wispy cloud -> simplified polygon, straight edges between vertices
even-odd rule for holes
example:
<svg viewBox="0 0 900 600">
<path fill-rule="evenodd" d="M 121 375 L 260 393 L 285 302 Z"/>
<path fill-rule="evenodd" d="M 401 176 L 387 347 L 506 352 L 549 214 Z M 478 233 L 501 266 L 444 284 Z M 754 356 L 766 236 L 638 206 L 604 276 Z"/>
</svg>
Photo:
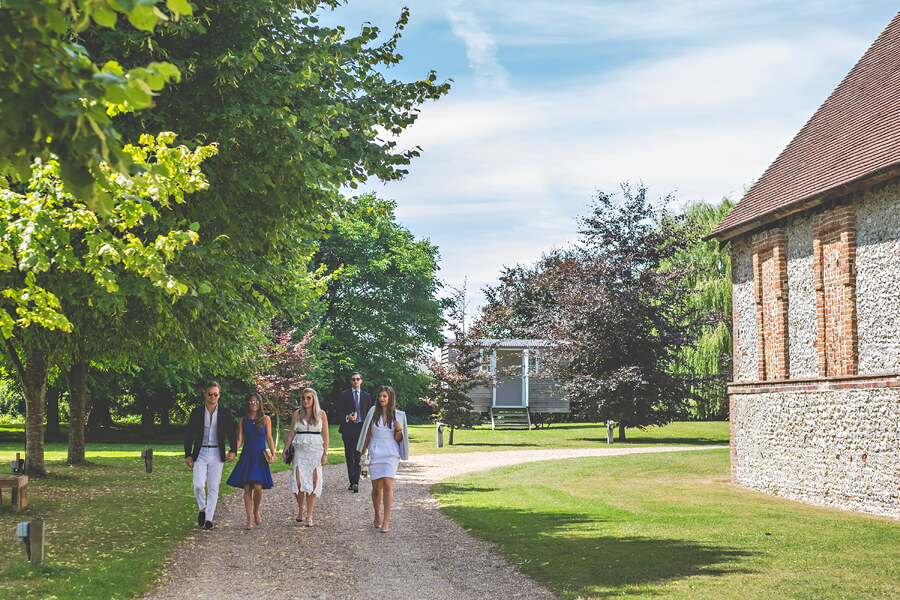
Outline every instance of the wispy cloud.
<svg viewBox="0 0 900 600">
<path fill-rule="evenodd" d="M 466 49 L 466 55 L 476 83 L 480 87 L 504 92 L 508 87 L 508 74 L 499 61 L 497 46 L 493 38 L 476 15 L 476 11 L 467 9 L 461 0 L 449 0 L 446 5 L 446 14 L 452 28 L 453 33 L 463 41 Z"/>
<path fill-rule="evenodd" d="M 595 189 L 616 192 L 621 181 L 641 179 L 655 196 L 675 191 L 683 201 L 739 198 L 744 186 L 758 177 L 827 96 L 897 10 L 888 0 L 800 0 L 788 4 L 780 0 L 503 0 L 410 0 L 418 41 L 430 45 L 429 60 L 457 61 L 431 65 L 453 76 L 457 85 L 448 97 L 423 107 L 421 119 L 399 140 L 402 146 L 420 145 L 424 151 L 403 181 L 372 187 L 379 195 L 398 200 L 398 216 L 417 236 L 428 237 L 441 248 L 443 277 L 455 286 L 468 276 L 471 290 L 496 278 L 502 266 L 532 262 L 549 249 L 566 245 L 576 237 L 575 216 L 586 212 Z M 445 45 L 436 50 L 426 31 L 438 32 Z M 378 0 L 379 8 L 395 0 Z"/>
</svg>

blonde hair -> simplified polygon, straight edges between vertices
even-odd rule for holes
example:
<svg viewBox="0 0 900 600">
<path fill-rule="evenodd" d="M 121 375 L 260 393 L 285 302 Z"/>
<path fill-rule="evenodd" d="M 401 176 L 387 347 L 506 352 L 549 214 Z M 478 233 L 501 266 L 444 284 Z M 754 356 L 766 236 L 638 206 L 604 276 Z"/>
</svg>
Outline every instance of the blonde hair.
<svg viewBox="0 0 900 600">
<path fill-rule="evenodd" d="M 319 401 L 317 392 L 311 388 L 304 388 L 301 393 L 301 398 L 300 405 L 298 409 L 298 416 L 302 419 L 305 413 L 305 408 L 303 405 L 303 396 L 310 394 L 313 396 L 312 414 L 308 416 L 308 422 L 311 426 L 317 424 L 318 420 L 318 416 L 320 409 Z"/>
</svg>

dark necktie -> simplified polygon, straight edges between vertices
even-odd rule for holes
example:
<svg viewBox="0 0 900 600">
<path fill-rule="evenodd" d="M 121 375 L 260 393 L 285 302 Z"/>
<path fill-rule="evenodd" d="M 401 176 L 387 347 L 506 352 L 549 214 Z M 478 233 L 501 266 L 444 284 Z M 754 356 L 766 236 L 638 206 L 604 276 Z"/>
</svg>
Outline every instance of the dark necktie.
<svg viewBox="0 0 900 600">
<path fill-rule="evenodd" d="M 360 421 L 360 413 L 359 394 L 358 390 L 354 390 L 354 394 L 356 418 L 355 421 L 358 422 Z"/>
</svg>

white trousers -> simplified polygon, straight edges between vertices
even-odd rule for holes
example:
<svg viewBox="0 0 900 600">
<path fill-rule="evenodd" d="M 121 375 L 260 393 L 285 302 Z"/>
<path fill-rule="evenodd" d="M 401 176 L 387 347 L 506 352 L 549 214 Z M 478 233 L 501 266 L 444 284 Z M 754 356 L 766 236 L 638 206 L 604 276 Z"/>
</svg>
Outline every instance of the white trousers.
<svg viewBox="0 0 900 600">
<path fill-rule="evenodd" d="M 213 521 L 224 464 L 221 459 L 218 448 L 202 448 L 193 468 L 193 487 L 200 511 L 206 509 L 206 520 Z"/>
</svg>

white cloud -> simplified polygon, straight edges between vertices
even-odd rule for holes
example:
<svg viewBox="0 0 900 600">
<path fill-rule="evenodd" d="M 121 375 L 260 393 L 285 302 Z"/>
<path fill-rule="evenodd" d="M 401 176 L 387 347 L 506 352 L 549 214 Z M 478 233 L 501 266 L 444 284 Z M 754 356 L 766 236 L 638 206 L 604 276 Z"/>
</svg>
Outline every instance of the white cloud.
<svg viewBox="0 0 900 600">
<path fill-rule="evenodd" d="M 545 92 L 501 92 L 471 96 L 456 94 L 424 108 L 420 121 L 401 139 L 403 145 L 421 145 L 424 151 L 405 180 L 375 191 L 398 200 L 398 217 L 418 235 L 430 237 L 441 249 L 444 279 L 457 286 L 468 275 L 471 285 L 495 279 L 501 266 L 536 260 L 542 253 L 576 239 L 575 216 L 585 212 L 596 188 L 615 193 L 621 181 L 641 179 L 655 196 L 676 191 L 680 199 L 717 201 L 725 194 L 735 199 L 745 184 L 758 177 L 831 90 L 844 71 L 823 82 L 823 73 L 834 72 L 834 62 L 852 63 L 867 43 L 848 35 L 816 34 L 792 40 L 768 39 L 685 51 L 681 54 L 582 77 Z"/>
<path fill-rule="evenodd" d="M 451 24 L 453 33 L 464 42 L 469 65 L 472 70 L 476 84 L 484 89 L 503 90 L 508 89 L 508 74 L 500 63 L 497 53 L 497 46 L 493 38 L 476 15 L 476 11 L 464 9 L 462 1 L 451 0 L 446 3 L 446 14 Z"/>
</svg>

